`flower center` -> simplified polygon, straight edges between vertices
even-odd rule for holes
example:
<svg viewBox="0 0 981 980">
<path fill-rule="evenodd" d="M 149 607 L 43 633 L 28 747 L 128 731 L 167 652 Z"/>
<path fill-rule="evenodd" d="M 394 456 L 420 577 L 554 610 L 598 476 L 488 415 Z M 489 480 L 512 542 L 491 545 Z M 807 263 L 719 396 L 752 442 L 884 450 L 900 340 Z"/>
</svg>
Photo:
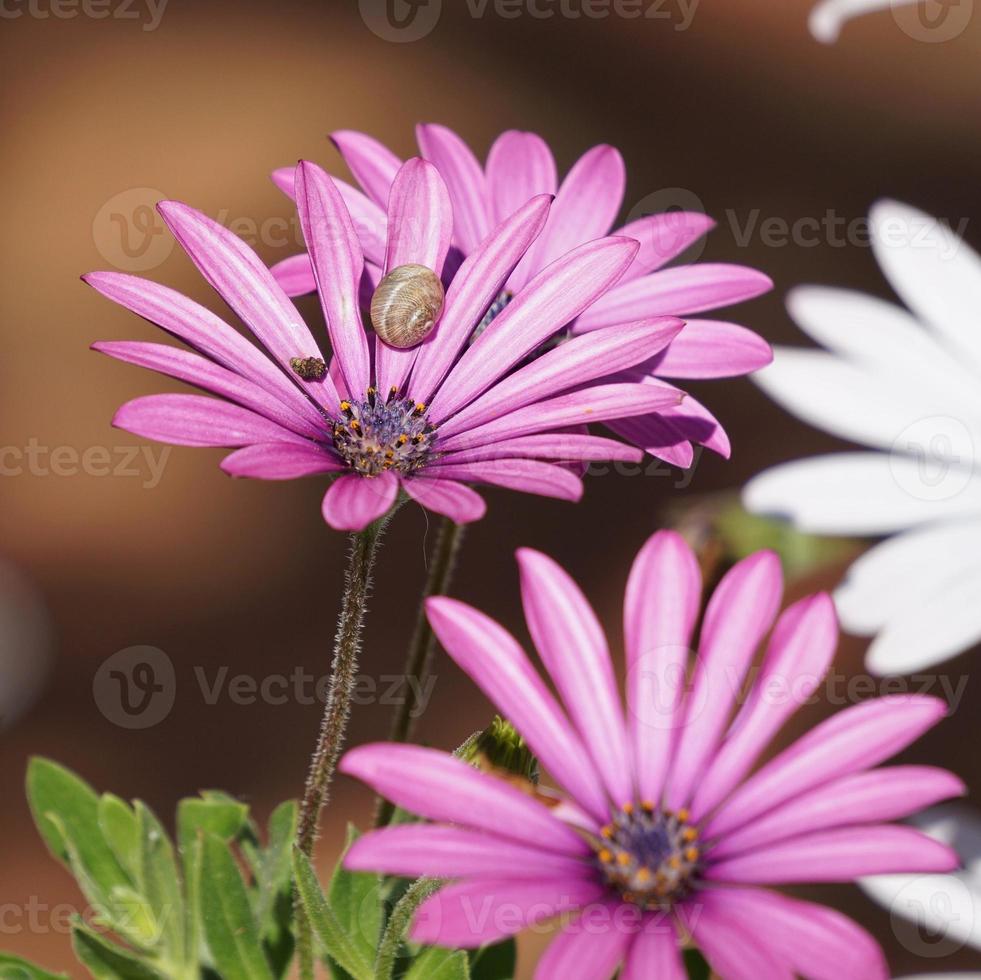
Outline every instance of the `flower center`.
<svg viewBox="0 0 981 980">
<path fill-rule="evenodd" d="M 616 889 L 624 900 L 647 909 L 667 909 L 686 895 L 699 865 L 698 830 L 688 823 L 688 812 L 660 810 L 649 804 L 638 806 L 626 804 L 601 831 L 600 836 L 593 843 L 597 856 L 597 862 L 606 883 Z"/>
<path fill-rule="evenodd" d="M 363 401 L 343 400 L 340 405 L 341 417 L 334 421 L 332 432 L 334 447 L 352 469 L 363 476 L 372 478 L 390 469 L 407 476 L 425 465 L 430 458 L 436 434 L 426 415 L 426 406 L 398 396 L 394 387 L 384 401 L 378 397 L 374 388 L 369 388 Z"/>
</svg>

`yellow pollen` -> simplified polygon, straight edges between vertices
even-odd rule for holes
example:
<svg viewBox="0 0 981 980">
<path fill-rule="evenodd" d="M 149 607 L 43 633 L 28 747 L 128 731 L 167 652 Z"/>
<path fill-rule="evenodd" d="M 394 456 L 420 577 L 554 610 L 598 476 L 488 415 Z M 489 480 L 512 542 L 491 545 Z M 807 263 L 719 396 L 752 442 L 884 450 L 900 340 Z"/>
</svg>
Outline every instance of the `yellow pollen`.
<svg viewBox="0 0 981 980">
<path fill-rule="evenodd" d="M 389 394 L 393 396 L 398 393 L 397 392 L 398 390 L 397 386 L 393 385 L 390 389 Z"/>
<path fill-rule="evenodd" d="M 353 430 L 358 430 L 360 427 L 359 420 L 355 419 L 350 422 L 349 427 Z"/>
<path fill-rule="evenodd" d="M 687 809 L 682 808 L 678 810 L 676 816 L 679 822 L 684 823 L 688 821 L 690 815 Z"/>
<path fill-rule="evenodd" d="M 695 841 L 698 837 L 698 830 L 692 827 L 687 827 L 683 830 L 682 835 L 683 839 L 687 842 Z"/>
<path fill-rule="evenodd" d="M 417 402 L 415 406 L 415 411 L 420 414 L 424 413 L 426 409 L 425 403 Z"/>
<path fill-rule="evenodd" d="M 636 876 L 637 881 L 642 882 L 647 882 L 651 877 L 651 872 L 647 867 L 643 867 L 637 871 Z"/>
<path fill-rule="evenodd" d="M 372 386 L 371 386 L 367 388 L 367 394 L 368 396 L 372 396 L 376 393 L 376 389 Z"/>
<path fill-rule="evenodd" d="M 684 851 L 686 860 L 690 863 L 695 863 L 698 859 L 699 855 L 699 851 L 697 847 L 689 847 Z"/>
<path fill-rule="evenodd" d="M 653 802 L 645 800 L 641 804 L 642 808 L 645 812 L 650 813 L 654 811 L 655 807 Z"/>
<path fill-rule="evenodd" d="M 634 811 L 634 803 L 628 802 L 623 804 L 622 809 L 623 812 L 628 815 L 632 814 Z"/>
<path fill-rule="evenodd" d="M 677 855 L 673 855 L 669 858 L 668 863 L 669 867 L 673 870 L 678 870 L 681 866 L 681 859 Z"/>
<path fill-rule="evenodd" d="M 403 434 L 398 437 L 398 443 L 401 445 L 405 445 L 408 441 L 408 435 Z"/>
<path fill-rule="evenodd" d="M 351 406 L 350 402 L 346 400 L 340 402 L 340 408 L 342 412 L 347 412 L 350 410 Z"/>
<path fill-rule="evenodd" d="M 601 830 L 601 836 L 606 839 L 610 839 L 613 834 L 613 829 L 611 825 L 605 825 Z"/>
<path fill-rule="evenodd" d="M 599 852 L 599 858 L 602 863 L 606 864 L 612 862 L 612 853 L 608 849 L 604 849 Z"/>
<path fill-rule="evenodd" d="M 621 866 L 625 866 L 631 863 L 631 859 L 630 855 L 626 852 L 622 851 L 617 854 L 616 859 L 617 863 Z"/>
</svg>

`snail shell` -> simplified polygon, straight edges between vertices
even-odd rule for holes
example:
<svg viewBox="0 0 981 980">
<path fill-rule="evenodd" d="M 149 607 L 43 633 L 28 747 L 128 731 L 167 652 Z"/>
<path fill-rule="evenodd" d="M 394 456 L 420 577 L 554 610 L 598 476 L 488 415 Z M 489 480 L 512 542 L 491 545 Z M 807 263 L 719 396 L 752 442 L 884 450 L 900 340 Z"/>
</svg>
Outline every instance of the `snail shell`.
<svg viewBox="0 0 981 980">
<path fill-rule="evenodd" d="M 370 308 L 370 317 L 375 331 L 384 343 L 398 349 L 410 348 L 421 342 L 433 329 L 443 307 L 444 289 L 439 277 L 427 267 L 416 264 L 405 264 L 392 269 L 379 283 L 372 297 Z"/>
</svg>

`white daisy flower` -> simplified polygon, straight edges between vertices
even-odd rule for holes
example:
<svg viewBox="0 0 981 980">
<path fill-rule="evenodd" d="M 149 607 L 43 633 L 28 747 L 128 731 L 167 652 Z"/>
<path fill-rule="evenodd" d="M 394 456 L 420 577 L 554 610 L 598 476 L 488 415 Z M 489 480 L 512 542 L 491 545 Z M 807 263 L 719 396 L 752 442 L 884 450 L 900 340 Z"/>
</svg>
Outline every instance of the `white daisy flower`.
<svg viewBox="0 0 981 980">
<path fill-rule="evenodd" d="M 908 309 L 857 292 L 812 287 L 793 290 L 787 304 L 798 326 L 828 350 L 776 349 L 774 363 L 754 376 L 761 388 L 794 415 L 837 436 L 867 446 L 871 450 L 836 453 L 780 465 L 757 476 L 746 487 L 743 500 L 749 511 L 787 518 L 800 530 L 816 534 L 889 536 L 855 561 L 835 597 L 842 624 L 851 633 L 876 636 L 868 652 L 867 667 L 875 674 L 906 674 L 940 663 L 981 641 L 981 473 L 977 459 L 981 441 L 981 259 L 947 224 L 908 206 L 886 200 L 875 205 L 870 215 L 873 251 L 883 272 Z"/>
</svg>

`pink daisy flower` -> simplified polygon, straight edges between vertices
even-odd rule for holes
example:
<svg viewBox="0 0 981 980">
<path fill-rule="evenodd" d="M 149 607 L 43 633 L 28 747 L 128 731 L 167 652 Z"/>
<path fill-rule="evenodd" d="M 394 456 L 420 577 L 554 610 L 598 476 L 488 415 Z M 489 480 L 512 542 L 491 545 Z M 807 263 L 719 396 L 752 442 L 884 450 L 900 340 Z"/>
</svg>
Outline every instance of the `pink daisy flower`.
<svg viewBox="0 0 981 980">
<path fill-rule="evenodd" d="M 554 697 L 516 641 L 497 623 L 462 602 L 443 597 L 428 600 L 428 617 L 443 647 L 517 729 L 559 788 L 550 807 L 547 790 L 533 795 L 442 752 L 413 746 L 380 744 L 356 748 L 343 758 L 340 770 L 360 778 L 389 800 L 436 823 L 385 828 L 359 839 L 346 858 L 350 868 L 452 880 L 420 907 L 411 932 L 414 941 L 469 949 L 493 942 L 563 913 L 568 917 L 536 968 L 538 980 L 607 980 L 620 967 L 622 980 L 686 977 L 679 950 L 690 937 L 725 980 L 792 977 L 867 980 L 888 975 L 881 949 L 861 927 L 829 908 L 783 896 L 765 887 L 807 882 L 849 882 L 863 875 L 951 871 L 959 862 L 952 849 L 908 826 L 887 823 L 965 790 L 959 779 L 944 770 L 920 766 L 876 767 L 945 717 L 945 703 L 925 696 L 889 696 L 862 702 L 829 718 L 754 771 L 771 738 L 818 686 L 832 659 L 839 631 L 828 595 L 810 596 L 778 614 L 783 589 L 778 559 L 760 551 L 735 566 L 714 590 L 701 623 L 697 663 L 685 681 L 703 586 L 696 558 L 679 534 L 660 531 L 641 550 L 628 580 L 624 616 L 627 660 L 626 713 L 618 695 L 611 658 L 598 619 L 574 582 L 552 559 L 532 550 L 518 552 L 523 602 L 529 630 L 560 699 Z M 736 703 L 757 649 L 773 626 L 762 664 L 744 702 Z"/>
<path fill-rule="evenodd" d="M 584 153 L 559 184 L 553 155 L 544 140 L 531 132 L 506 131 L 493 143 L 484 168 L 461 138 L 443 125 L 419 125 L 416 137 L 422 156 L 434 163 L 446 181 L 454 215 L 450 268 L 479 246 L 491 229 L 536 194 L 555 195 L 555 202 L 542 233 L 506 279 L 489 312 L 491 318 L 543 269 L 569 250 L 607 234 L 635 238 L 641 247 L 617 284 L 584 311 L 565 324 L 566 335 L 574 336 L 654 316 L 669 315 L 684 318 L 687 327 L 666 349 L 623 373 L 623 378 L 674 391 L 666 379 L 707 379 L 744 375 L 771 362 L 770 348 L 758 335 L 737 324 L 699 318 L 695 315 L 753 298 L 773 288 L 769 278 L 756 270 L 732 264 L 704 263 L 663 268 L 715 225 L 704 213 L 672 212 L 642 217 L 612 232 L 624 195 L 626 177 L 623 159 L 614 147 L 601 144 Z M 354 131 L 337 131 L 331 137 L 363 191 L 338 180 L 338 185 L 360 234 L 369 267 L 383 267 L 387 205 L 391 184 L 401 165 L 399 158 L 372 137 Z M 731 447 L 723 427 L 705 407 L 689 396 L 680 405 L 655 413 L 606 423 L 609 427 L 652 454 L 682 468 L 692 464 L 695 443 L 728 457 Z M 315 285 L 309 261 L 302 254 L 279 263 L 273 270 L 291 296 L 312 291 Z M 289 196 L 295 196 L 291 168 L 274 172 L 273 179 Z"/>
<path fill-rule="evenodd" d="M 330 362 L 284 291 L 252 250 L 222 226 L 182 203 L 162 202 L 159 207 L 166 223 L 198 268 L 264 348 L 263 352 L 214 314 L 167 287 L 129 275 L 101 271 L 82 278 L 101 293 L 156 324 L 195 350 L 141 342 L 102 342 L 93 347 L 113 357 L 156 370 L 219 395 L 222 401 L 192 394 L 165 394 L 139 398 L 120 407 L 113 424 L 141 436 L 180 445 L 240 447 L 220 464 L 231 476 L 283 479 L 319 474 L 337 475 L 323 501 L 324 518 L 332 527 L 359 531 L 391 509 L 400 490 L 425 507 L 461 523 L 481 518 L 485 503 L 467 483 L 491 484 L 568 500 L 580 498 L 583 484 L 568 462 L 598 459 L 640 461 L 636 448 L 585 432 L 584 422 L 649 415 L 678 404 L 681 394 L 616 376 L 663 350 L 684 326 L 677 318 L 650 317 L 546 350 L 545 341 L 609 291 L 634 261 L 640 245 L 622 236 L 600 238 L 570 250 L 533 277 L 469 348 L 466 342 L 546 222 L 552 200 L 544 194 L 525 201 L 483 238 L 460 265 L 444 295 L 439 280 L 450 246 L 453 217 L 447 188 L 433 164 L 414 158 L 401 167 L 391 183 L 381 272 L 410 272 L 412 315 L 400 320 L 431 331 L 411 348 L 396 348 L 365 332 L 358 297 L 365 284 L 363 252 L 348 209 L 333 180 L 317 166 L 302 161 L 295 171 L 296 203 L 334 355 Z"/>
</svg>

